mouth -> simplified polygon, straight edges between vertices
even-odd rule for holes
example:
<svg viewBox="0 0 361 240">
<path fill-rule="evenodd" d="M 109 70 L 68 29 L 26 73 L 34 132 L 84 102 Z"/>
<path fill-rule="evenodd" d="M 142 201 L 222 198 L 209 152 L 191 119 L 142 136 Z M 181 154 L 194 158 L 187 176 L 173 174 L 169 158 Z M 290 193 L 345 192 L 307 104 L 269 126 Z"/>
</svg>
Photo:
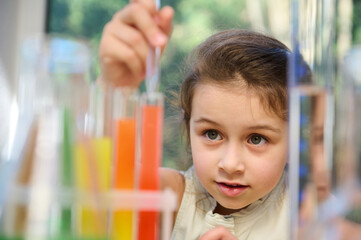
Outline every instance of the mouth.
<svg viewBox="0 0 361 240">
<path fill-rule="evenodd" d="M 217 185 L 220 191 L 224 194 L 228 196 L 234 197 L 239 195 L 243 193 L 243 192 L 249 188 L 249 185 L 244 185 L 236 183 L 217 182 L 216 182 Z"/>
</svg>

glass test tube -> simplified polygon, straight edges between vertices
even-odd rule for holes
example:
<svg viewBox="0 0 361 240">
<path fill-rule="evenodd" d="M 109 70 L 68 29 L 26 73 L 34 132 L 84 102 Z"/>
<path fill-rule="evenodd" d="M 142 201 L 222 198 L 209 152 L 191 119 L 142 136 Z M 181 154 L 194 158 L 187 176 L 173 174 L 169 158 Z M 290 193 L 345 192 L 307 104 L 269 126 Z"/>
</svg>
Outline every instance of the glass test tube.
<svg viewBox="0 0 361 240">
<path fill-rule="evenodd" d="M 43 69 L 39 69 L 39 56 L 42 50 L 41 45 L 42 41 L 38 39 L 34 40 L 29 40 L 24 43 L 21 50 L 20 65 L 20 75 L 18 93 L 18 97 L 19 119 L 29 116 L 32 116 L 31 122 L 32 130 L 27 133 L 28 142 L 27 140 L 22 153 L 19 154 L 21 159 L 19 164 L 21 165 L 13 183 L 15 189 L 20 188 L 25 189 L 30 188 L 33 171 L 36 163 L 35 149 L 37 148 L 37 141 L 39 129 L 38 126 L 38 117 L 39 109 L 36 108 L 36 103 L 45 102 L 48 92 L 36 88 L 41 80 L 41 74 Z M 29 215 L 29 208 L 26 203 L 19 204 L 18 197 L 15 193 L 14 196 L 9 196 L 10 199 L 15 198 L 13 203 L 5 207 L 3 212 L 4 222 L 4 231 L 6 235 L 21 236 L 25 237 L 26 232 L 28 228 L 27 223 Z M 52 83 L 47 82 L 43 85 L 46 90 Z M 17 127 L 18 129 L 25 125 L 20 120 Z M 30 48 L 25 44 L 31 44 L 32 48 Z M 20 142 L 14 142 L 14 145 L 18 145 Z M 34 129 L 36 129 L 36 133 L 34 133 Z"/>
<path fill-rule="evenodd" d="M 337 207 L 340 221 L 338 228 L 342 232 L 346 233 L 348 237 L 342 236 L 338 239 L 358 239 L 361 235 L 361 153 L 360 149 L 361 140 L 360 136 L 361 126 L 361 111 L 360 107 L 361 99 L 361 73 L 360 69 L 361 55 L 361 47 L 354 47 L 348 51 L 343 60 L 341 66 L 341 76 L 342 80 L 339 83 L 338 101 L 336 107 L 336 120 L 335 137 L 336 141 L 335 146 L 335 164 L 334 179 L 336 190 L 334 194 L 337 200 L 334 205 Z"/>
<path fill-rule="evenodd" d="M 59 125 L 59 109 L 48 109 L 48 110 L 39 115 L 39 128 L 34 155 L 34 163 L 29 186 L 30 192 L 28 202 L 28 213 L 26 233 L 26 238 L 31 239 L 48 239 L 49 230 L 48 221 L 49 223 L 51 209 L 56 191 L 55 187 L 57 180 L 58 159 Z"/>
<path fill-rule="evenodd" d="M 89 89 L 86 85 L 80 88 L 90 92 L 84 112 L 80 111 L 80 125 L 78 120 L 78 134 L 74 148 L 74 163 L 75 183 L 76 189 L 80 196 L 76 208 L 76 224 L 75 232 L 78 237 L 87 238 L 104 238 L 107 236 L 108 218 L 104 202 L 101 196 L 106 192 L 110 190 L 110 168 L 112 156 L 112 139 L 104 133 L 104 118 L 106 114 L 104 110 L 104 97 L 102 92 L 92 84 Z"/>
<path fill-rule="evenodd" d="M 136 130 L 137 105 L 138 103 L 138 93 L 136 89 L 128 88 L 119 88 L 114 91 L 113 111 L 114 123 L 114 161 L 114 165 L 112 185 L 115 190 L 135 190 L 135 176 Z M 115 209 L 111 215 L 111 239 L 122 239 L 126 240 L 134 239 L 134 215 L 132 209 Z"/>
<path fill-rule="evenodd" d="M 333 84 L 334 74 L 332 45 L 333 47 L 333 33 L 334 5 L 333 0 L 321 1 L 304 0 L 304 1 L 292 0 L 292 41 L 293 53 L 290 57 L 288 87 L 289 85 L 289 161 L 291 220 L 291 239 L 327 239 L 326 223 L 327 219 L 324 206 L 331 198 L 332 185 L 331 177 L 332 173 L 333 105 Z"/>
<path fill-rule="evenodd" d="M 90 54 L 89 49 L 86 43 L 77 40 L 55 37 L 50 36 L 42 57 L 43 63 L 47 68 L 46 80 L 52 82 L 54 89 L 55 102 L 61 110 L 61 134 L 58 175 L 59 176 L 57 190 L 58 194 L 71 191 L 73 193 L 70 198 L 75 201 L 74 190 L 76 190 L 76 172 L 75 165 L 76 149 L 75 145 L 78 138 L 79 128 L 85 126 L 83 122 L 88 102 L 88 94 L 86 80 L 88 73 L 90 61 Z M 73 238 L 76 236 L 75 227 L 75 215 L 76 205 L 74 201 L 70 201 L 70 204 L 63 205 L 60 199 L 55 199 L 51 212 L 49 237 L 62 239 Z"/>
<path fill-rule="evenodd" d="M 83 45 L 71 40 L 48 36 L 39 36 L 39 38 L 30 39 L 25 42 L 22 50 L 21 71 L 19 85 L 19 107 L 21 114 L 33 113 L 38 124 L 37 139 L 30 144 L 33 156 L 31 174 L 27 173 L 30 182 L 23 186 L 23 192 L 29 194 L 28 198 L 23 199 L 27 205 L 28 210 L 22 218 L 26 225 L 25 238 L 34 239 L 48 239 L 48 234 L 60 236 L 71 235 L 71 210 L 57 207 L 57 201 L 53 201 L 53 196 L 57 190 L 57 179 L 62 188 L 71 184 L 72 178 L 69 155 L 71 138 L 69 114 L 66 110 L 60 113 L 59 109 L 63 109 L 57 98 L 57 87 L 64 84 L 73 77 L 81 78 L 86 69 L 87 61 L 87 48 Z M 57 208 L 58 212 L 56 219 L 52 219 L 51 212 L 53 208 Z M 78 54 L 69 54 L 73 49 Z M 63 142 L 58 149 L 59 140 Z M 59 120 L 59 115 L 63 116 Z"/>
<path fill-rule="evenodd" d="M 141 97 L 141 118 L 140 122 L 141 129 L 139 132 L 141 157 L 140 160 L 139 187 L 140 191 L 159 191 L 160 187 L 159 166 L 160 168 L 162 157 L 162 142 L 163 120 L 163 100 L 163 94 L 158 92 L 154 92 L 152 93 L 143 93 Z M 159 235 L 159 215 L 157 211 L 139 211 L 138 216 L 138 239 L 158 239 Z"/>
<path fill-rule="evenodd" d="M 16 149 L 21 151 L 21 154 L 19 154 L 19 167 L 15 170 L 13 179 L 8 179 L 12 182 L 8 182 L 5 184 L 10 184 L 12 185 L 8 192 L 9 194 L 6 198 L 3 203 L 3 207 L 1 215 L 1 232 L 0 236 L 3 237 L 14 238 L 25 237 L 26 227 L 26 223 L 28 216 L 28 209 L 25 202 L 24 204 L 22 195 L 16 190 L 21 189 L 26 189 L 29 185 L 32 173 L 33 166 L 35 161 L 34 150 L 36 146 L 38 131 L 38 121 L 33 121 L 29 125 L 27 131 L 27 135 L 24 140 L 24 144 L 22 149 Z M 12 162 L 16 159 L 11 159 Z M 17 140 L 21 140 L 18 137 Z"/>
</svg>

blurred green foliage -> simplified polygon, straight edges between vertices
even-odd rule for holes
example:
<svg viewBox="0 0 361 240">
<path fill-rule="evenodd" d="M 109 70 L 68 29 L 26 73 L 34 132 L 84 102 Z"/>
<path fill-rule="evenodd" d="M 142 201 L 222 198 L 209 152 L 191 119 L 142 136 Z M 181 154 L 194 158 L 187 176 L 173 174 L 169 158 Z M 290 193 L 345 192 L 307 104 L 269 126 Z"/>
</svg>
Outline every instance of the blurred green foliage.
<svg viewBox="0 0 361 240">
<path fill-rule="evenodd" d="M 174 26 L 172 37 L 162 60 L 161 89 L 165 92 L 166 98 L 164 134 L 164 144 L 163 165 L 169 167 L 180 169 L 186 169 L 189 164 L 189 156 L 184 138 L 181 137 L 182 133 L 181 128 L 181 115 L 179 110 L 176 105 L 176 95 L 185 70 L 185 60 L 187 55 L 196 45 L 207 37 L 212 33 L 222 29 L 237 27 L 248 27 L 250 25 L 241 20 L 244 9 L 244 1 L 234 0 L 226 0 L 222 1 L 212 0 L 184 0 L 180 1 L 174 0 L 163 0 L 162 5 L 170 5 L 175 9 Z M 127 1 L 121 0 L 48 0 L 48 9 L 47 32 L 52 33 L 58 33 L 68 36 L 87 39 L 96 54 L 103 27 L 111 18 L 114 13 L 127 4 Z M 99 74 L 99 66 L 96 73 Z"/>
<path fill-rule="evenodd" d="M 167 5 L 171 6 L 175 9 L 174 28 L 171 39 L 162 60 L 161 89 L 165 92 L 166 98 L 164 134 L 164 155 L 163 166 L 184 169 L 189 165 L 185 142 L 181 137 L 180 123 L 181 117 L 180 111 L 171 103 L 176 102 L 176 94 L 186 70 L 185 60 L 190 51 L 199 43 L 211 34 L 220 30 L 237 27 L 252 28 L 251 19 L 254 14 L 248 7 L 256 2 L 262 7 L 261 12 L 266 16 L 263 22 L 263 29 L 271 29 L 268 18 L 285 14 L 278 5 L 270 1 L 262 0 L 256 1 L 250 0 L 162 0 L 162 6 Z M 87 39 L 94 50 L 94 57 L 97 57 L 97 50 L 103 27 L 111 18 L 114 13 L 129 2 L 122 0 L 48 0 L 48 9 L 47 32 L 58 33 L 74 37 Z M 361 0 L 354 0 L 353 33 L 353 40 L 356 44 L 361 42 Z M 270 12 L 267 13 L 266 8 L 278 11 L 271 16 Z M 287 39 L 274 35 L 287 43 Z M 100 73 L 97 65 L 96 74 Z M 287 36 L 288 29 L 283 31 Z M 283 4 L 289 1 L 284 0 Z M 274 30 L 279 32 L 279 28 Z"/>
<path fill-rule="evenodd" d="M 361 0 L 353 0 L 353 7 L 354 5 L 353 12 L 353 19 L 352 34 L 352 38 L 353 44 L 361 44 Z"/>
</svg>

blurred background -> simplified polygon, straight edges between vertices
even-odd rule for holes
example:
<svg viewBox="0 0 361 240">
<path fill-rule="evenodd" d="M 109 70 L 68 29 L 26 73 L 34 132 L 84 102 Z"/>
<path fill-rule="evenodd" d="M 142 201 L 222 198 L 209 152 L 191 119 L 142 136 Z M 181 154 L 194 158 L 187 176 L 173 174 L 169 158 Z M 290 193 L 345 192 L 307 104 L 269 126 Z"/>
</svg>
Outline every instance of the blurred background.
<svg viewBox="0 0 361 240">
<path fill-rule="evenodd" d="M 164 129 L 164 142 L 163 165 L 180 169 L 185 169 L 189 164 L 186 146 L 181 137 L 180 125 L 180 113 L 174 103 L 177 92 L 186 68 L 185 61 L 188 53 L 200 42 L 211 34 L 220 30 L 238 27 L 256 30 L 274 36 L 290 46 L 290 0 L 284 0 L 226 0 L 222 1 L 214 0 L 162 0 L 161 5 L 171 5 L 175 10 L 174 28 L 171 40 L 162 60 L 161 71 L 161 88 L 166 94 L 166 119 Z M 109 21 L 115 12 L 128 3 L 123 0 L 31 0 L 0 0 L 0 67 L 0 80 L 1 115 L 0 150 L 4 145 L 5 137 L 9 132 L 8 115 L 12 100 L 17 94 L 19 51 L 24 39 L 42 32 L 59 34 L 87 40 L 91 45 L 93 61 L 97 62 L 97 49 L 104 25 Z M 336 13 L 334 36 L 334 46 L 337 59 L 341 59 L 347 50 L 353 45 L 361 44 L 361 0 L 337 0 L 336 5 Z M 95 64 L 95 73 L 99 75 L 99 66 Z"/>
<path fill-rule="evenodd" d="M 350 227 L 356 223 L 357 234 L 361 231 L 361 140 L 360 136 L 361 122 L 360 104 L 361 100 L 361 0 L 326 0 L 322 1 L 304 0 L 162 0 L 161 6 L 170 5 L 175 9 L 174 27 L 172 36 L 161 62 L 161 89 L 165 95 L 165 116 L 163 138 L 163 166 L 184 170 L 191 164 L 189 151 L 181 127 L 181 113 L 177 106 L 177 92 L 187 69 L 186 59 L 190 51 L 207 37 L 223 29 L 236 28 L 252 29 L 275 37 L 283 42 L 294 51 L 291 73 L 297 75 L 300 61 L 306 61 L 315 77 L 309 80 L 308 86 L 294 84 L 291 94 L 299 95 L 296 102 L 290 101 L 290 118 L 294 117 L 295 137 L 290 137 L 295 143 L 290 142 L 290 178 L 296 180 L 289 185 L 294 197 L 292 211 L 309 221 L 311 232 L 323 228 L 318 225 L 327 221 L 317 218 L 331 219 L 336 215 L 343 216 L 341 224 L 345 233 L 350 233 Z M 67 111 L 63 110 L 63 119 L 50 110 L 54 107 L 68 108 L 81 115 L 81 129 L 93 124 L 95 130 L 104 131 L 100 125 L 107 125 L 104 115 L 98 118 L 103 120 L 92 124 L 90 116 L 98 114 L 97 105 L 107 105 L 97 100 L 102 98 L 101 94 L 92 88 L 100 71 L 98 61 L 98 47 L 104 25 L 112 18 L 113 14 L 126 5 L 128 0 L 0 0 L 0 194 L 0 236 L 3 228 L 10 233 L 17 229 L 24 229 L 23 210 L 17 206 L 9 208 L 4 204 L 9 188 L 10 171 L 14 175 L 19 186 L 37 185 L 49 182 L 48 189 L 55 192 L 52 181 L 57 170 L 68 167 L 69 172 L 75 168 L 76 174 L 82 175 L 87 166 L 59 166 L 68 157 L 74 127 Z M 77 43 L 60 40 L 39 42 L 25 40 L 45 34 L 81 40 Z M 320 169 L 326 171 L 327 183 L 327 196 L 316 188 Z M 53 148 L 54 156 L 33 145 L 42 145 L 34 141 L 36 133 L 47 140 L 39 138 L 41 143 L 49 143 Z M 39 125 L 39 129 L 30 126 L 32 119 L 20 111 L 39 113 L 35 109 L 40 109 L 40 119 L 32 120 Z M 23 225 L 15 226 L 2 209 L 18 209 L 8 214 Z M 312 191 L 311 207 L 303 204 L 305 194 L 308 190 Z M 68 88 L 60 84 L 65 72 L 72 85 Z M 69 176 L 60 174 L 66 188 L 71 186 Z M 35 174 L 29 174 L 30 167 L 24 164 L 34 158 L 37 162 L 32 163 Z M 48 223 L 47 219 L 36 210 L 28 215 L 39 217 Z M 56 92 L 51 85 L 62 88 L 62 95 L 57 99 Z M 62 210 L 62 216 L 71 218 L 70 210 L 66 208 Z M 291 12 L 298 3 L 297 16 L 291 18 Z M 51 208 L 54 204 L 49 201 L 38 205 Z M 61 149 L 63 156 L 57 156 L 59 140 L 62 144 Z M 80 188 L 87 188 L 87 182 L 80 182 Z M 87 65 L 91 66 L 91 74 L 86 73 Z M 32 228 L 33 219 L 29 217 L 28 225 Z M 349 185 L 350 178 L 358 184 Z M 340 239 L 330 231 L 334 236 L 326 239 Z M 315 158 L 321 164 L 317 165 L 312 162 Z M 6 200 L 13 205 L 13 197 Z M 306 235 L 305 239 L 318 239 Z M 32 153 L 37 148 L 41 154 Z M 85 105 L 89 112 L 83 113 Z M 60 128 L 57 121 L 64 123 Z M 53 121 L 57 124 L 45 125 Z M 104 162 L 104 154 L 99 158 Z M 32 179 L 28 176 L 42 177 Z M 302 208 L 307 210 L 303 216 Z M 51 68 L 58 64 L 58 69 Z M 141 92 L 146 88 L 142 85 Z M 15 138 L 24 140 L 19 142 Z M 334 196 L 338 196 L 336 203 Z"/>
</svg>

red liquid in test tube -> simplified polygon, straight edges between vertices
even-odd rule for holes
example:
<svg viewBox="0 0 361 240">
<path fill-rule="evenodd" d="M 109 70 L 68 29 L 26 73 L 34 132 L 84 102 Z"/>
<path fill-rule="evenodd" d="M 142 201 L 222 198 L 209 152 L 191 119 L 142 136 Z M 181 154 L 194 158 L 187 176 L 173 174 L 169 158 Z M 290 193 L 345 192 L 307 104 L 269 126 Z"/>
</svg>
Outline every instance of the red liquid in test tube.
<svg viewBox="0 0 361 240">
<path fill-rule="evenodd" d="M 143 95 L 146 99 L 146 103 L 142 105 L 141 109 L 142 113 L 141 126 L 141 161 L 139 185 L 140 190 L 151 190 L 155 191 L 160 189 L 160 185 L 159 168 L 161 164 L 162 154 L 162 140 L 163 118 L 163 94 L 157 93 L 151 96 Z M 138 239 L 141 240 L 147 239 L 148 240 L 158 239 L 159 213 L 156 211 L 140 211 L 138 215 Z"/>
</svg>

